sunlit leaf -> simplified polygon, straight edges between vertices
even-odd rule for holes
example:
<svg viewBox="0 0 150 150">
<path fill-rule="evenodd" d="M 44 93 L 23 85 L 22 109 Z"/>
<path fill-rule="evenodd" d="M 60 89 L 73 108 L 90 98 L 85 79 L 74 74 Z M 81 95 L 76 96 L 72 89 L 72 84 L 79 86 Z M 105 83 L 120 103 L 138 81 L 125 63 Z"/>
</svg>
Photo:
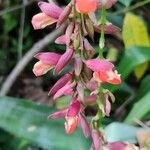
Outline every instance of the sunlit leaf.
<svg viewBox="0 0 150 150">
<path fill-rule="evenodd" d="M 132 46 L 142 46 L 146 47 L 150 46 L 150 41 L 147 28 L 143 20 L 139 17 L 131 13 L 127 13 L 124 20 L 123 27 L 123 31 L 122 35 L 123 35 L 124 42 L 126 49 L 130 48 Z M 144 74 L 148 67 L 148 63 L 145 63 L 141 64 L 139 66 L 135 67 L 135 74 L 138 79 L 140 79 Z"/>
</svg>

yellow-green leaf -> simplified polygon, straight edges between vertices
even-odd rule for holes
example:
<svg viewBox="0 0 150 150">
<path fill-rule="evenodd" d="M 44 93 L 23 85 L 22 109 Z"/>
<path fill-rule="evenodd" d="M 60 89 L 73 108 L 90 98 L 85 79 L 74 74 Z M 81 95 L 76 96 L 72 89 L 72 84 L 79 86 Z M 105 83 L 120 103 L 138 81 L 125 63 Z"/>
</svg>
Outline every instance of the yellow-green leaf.
<svg viewBox="0 0 150 150">
<path fill-rule="evenodd" d="M 124 20 L 123 31 L 123 36 L 124 42 L 126 49 L 132 46 L 142 46 L 147 47 L 145 46 L 150 46 L 150 41 L 147 28 L 143 20 L 139 17 L 131 13 L 127 13 Z M 148 62 L 143 64 L 142 64 L 135 68 L 135 74 L 138 79 L 140 79 L 144 74 L 148 67 Z"/>
</svg>

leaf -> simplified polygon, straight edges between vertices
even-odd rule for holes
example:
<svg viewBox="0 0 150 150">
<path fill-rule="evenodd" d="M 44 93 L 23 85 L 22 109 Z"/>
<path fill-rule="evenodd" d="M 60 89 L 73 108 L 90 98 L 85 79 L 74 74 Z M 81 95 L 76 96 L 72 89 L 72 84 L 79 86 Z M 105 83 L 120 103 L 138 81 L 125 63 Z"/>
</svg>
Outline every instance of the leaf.
<svg viewBox="0 0 150 150">
<path fill-rule="evenodd" d="M 81 150 L 85 150 L 90 149 L 90 143 L 88 139 L 85 139 L 79 129 L 72 135 L 67 135 L 64 130 L 64 121 L 60 120 L 49 120 L 48 121 L 47 116 L 55 110 L 49 107 L 40 104 L 36 104 L 30 101 L 18 99 L 7 97 L 1 97 L 0 100 L 0 128 L 1 128 L 17 136 L 33 142 L 46 149 L 51 150 L 61 149 L 68 150 L 77 150 L 75 149 Z"/>
<path fill-rule="evenodd" d="M 126 48 L 130 48 L 132 46 L 142 46 L 147 47 L 145 46 L 150 46 L 150 41 L 147 28 L 145 24 L 142 19 L 135 15 L 131 13 L 127 13 L 125 17 L 123 27 L 123 31 L 122 36 L 123 34 L 124 43 Z M 140 79 L 144 74 L 148 67 L 148 63 L 144 63 L 140 65 L 135 68 L 135 74 L 138 79 Z"/>
<path fill-rule="evenodd" d="M 119 2 L 120 2 L 126 6 L 127 7 L 131 4 L 132 0 L 119 0 Z"/>
<path fill-rule="evenodd" d="M 129 114 L 125 120 L 125 123 L 130 123 L 130 124 L 135 122 L 137 120 L 141 120 L 146 114 L 150 112 L 150 90 L 146 95 L 141 98 L 138 102 L 136 102 Z"/>
<path fill-rule="evenodd" d="M 133 101 L 134 103 L 137 102 L 137 103 L 141 101 L 142 98 L 150 92 L 150 84 L 146 84 L 149 83 L 150 83 L 150 75 L 147 76 L 143 79 L 141 84 L 137 92 L 137 95 Z M 149 102 L 147 99 L 147 103 L 145 99 L 145 103 L 141 102 L 142 105 L 148 105 L 149 107 Z M 138 118 L 139 120 L 145 117 L 145 115 L 142 115 L 142 116 Z M 144 111 L 149 112 L 150 110 L 150 109 L 148 109 Z M 138 110 L 141 109 L 140 103 L 139 106 Z M 134 117 L 134 113 L 133 115 L 132 113 L 133 117 L 132 118 L 135 118 L 137 116 Z M 146 113 L 144 112 L 144 114 L 148 114 Z M 132 121 L 134 121 L 133 119 Z M 149 116 L 148 117 L 149 119 Z"/>
<path fill-rule="evenodd" d="M 133 127 L 133 126 L 122 123 L 117 122 L 113 122 L 115 123 L 112 123 L 105 128 L 105 132 L 108 142 L 125 141 L 123 142 L 135 143 L 133 144 L 137 143 L 136 136 L 137 131 L 141 128 L 139 128 Z"/>
<path fill-rule="evenodd" d="M 122 59 L 118 66 L 119 73 L 120 73 L 123 79 L 127 78 L 129 74 L 133 71 L 135 67 L 144 63 L 150 61 L 150 47 L 132 47 L 128 48 L 125 52 L 125 54 Z"/>
</svg>

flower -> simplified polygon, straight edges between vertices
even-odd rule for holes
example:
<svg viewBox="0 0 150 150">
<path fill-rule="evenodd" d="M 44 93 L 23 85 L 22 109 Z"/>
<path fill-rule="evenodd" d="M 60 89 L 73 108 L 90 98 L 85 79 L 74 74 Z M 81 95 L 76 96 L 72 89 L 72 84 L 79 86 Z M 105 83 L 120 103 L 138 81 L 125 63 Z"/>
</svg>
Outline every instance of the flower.
<svg viewBox="0 0 150 150">
<path fill-rule="evenodd" d="M 67 134 L 72 134 L 76 129 L 78 125 L 79 121 L 79 115 L 81 106 L 80 102 L 76 99 L 73 99 L 73 101 L 67 109 L 64 109 L 54 113 L 48 116 L 48 118 L 55 119 L 65 117 L 66 121 L 65 124 L 65 129 Z"/>
<path fill-rule="evenodd" d="M 120 74 L 118 74 L 117 70 L 112 70 L 114 69 L 114 65 L 110 62 L 108 60 L 100 59 L 90 59 L 92 60 L 87 60 L 86 63 L 87 67 L 94 71 L 93 76 L 95 80 L 101 83 L 105 83 L 105 82 L 113 84 L 120 84 L 121 82 Z"/>
<path fill-rule="evenodd" d="M 50 52 L 42 52 L 37 54 L 34 56 L 34 57 L 39 60 L 34 66 L 33 68 L 33 72 L 36 76 L 40 76 L 45 74 L 50 70 L 55 67 L 57 63 L 61 56 L 61 55 L 56 53 Z"/>
<path fill-rule="evenodd" d="M 93 150 L 102 150 L 102 141 L 101 140 L 99 131 L 98 131 L 94 129 L 92 130 L 92 134 L 91 134 L 93 142 L 92 145 Z"/>
<path fill-rule="evenodd" d="M 86 14 L 91 12 L 95 12 L 97 8 L 97 0 L 76 0 L 76 1 L 75 5 L 77 10 L 81 13 L 86 13 Z"/>
<path fill-rule="evenodd" d="M 74 100 L 76 101 L 72 101 L 74 102 L 69 106 L 68 111 L 65 118 L 66 120 L 65 125 L 65 129 L 68 134 L 70 134 L 74 132 L 74 131 L 77 127 L 79 120 L 79 114 L 81 105 L 79 101 L 78 100 Z"/>
<path fill-rule="evenodd" d="M 31 21 L 33 26 L 35 30 L 40 29 L 42 29 L 49 25 L 50 25 L 57 22 L 58 19 L 63 10 L 63 9 L 59 7 L 53 3 L 39 2 L 38 5 L 40 8 L 42 12 L 43 13 L 39 13 L 33 16 L 32 21 Z"/>
</svg>

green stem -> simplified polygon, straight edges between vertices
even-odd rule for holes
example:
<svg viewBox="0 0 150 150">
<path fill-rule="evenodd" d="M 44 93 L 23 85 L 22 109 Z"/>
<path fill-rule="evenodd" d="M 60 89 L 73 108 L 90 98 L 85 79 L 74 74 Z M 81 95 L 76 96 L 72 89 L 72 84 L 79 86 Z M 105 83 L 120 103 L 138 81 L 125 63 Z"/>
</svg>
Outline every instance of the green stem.
<svg viewBox="0 0 150 150">
<path fill-rule="evenodd" d="M 101 33 L 99 45 L 100 46 L 99 53 L 99 58 L 103 58 L 103 54 L 105 42 L 105 31 L 106 17 L 106 10 L 105 6 L 103 6 L 101 12 L 100 25 L 101 23 Z"/>
</svg>

